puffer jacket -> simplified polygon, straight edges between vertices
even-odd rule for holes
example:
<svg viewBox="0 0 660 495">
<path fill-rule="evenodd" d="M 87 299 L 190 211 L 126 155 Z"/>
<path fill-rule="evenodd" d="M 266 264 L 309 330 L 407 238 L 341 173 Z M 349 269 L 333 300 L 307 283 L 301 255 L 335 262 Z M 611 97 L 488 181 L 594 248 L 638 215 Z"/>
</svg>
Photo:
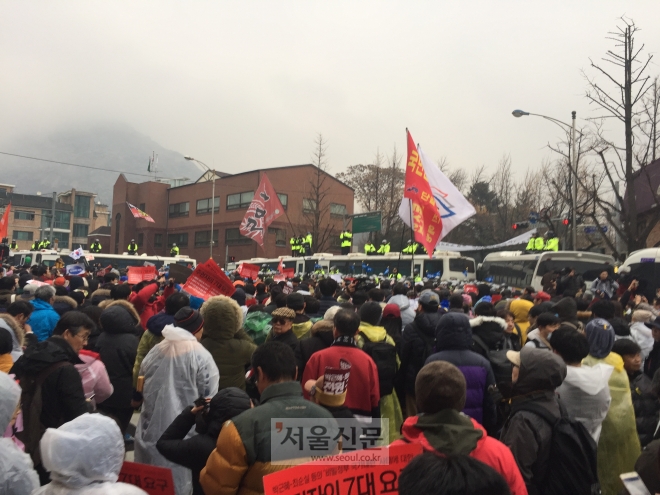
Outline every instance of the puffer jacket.
<svg viewBox="0 0 660 495">
<path fill-rule="evenodd" d="M 163 341 L 162 331 L 166 325 L 175 325 L 174 316 L 163 312 L 153 316 L 147 321 L 146 328 L 140 340 L 133 369 L 133 387 L 135 387 L 138 379 L 141 363 L 152 348 Z"/>
<path fill-rule="evenodd" d="M 263 476 L 288 468 L 301 462 L 292 459 L 290 464 L 271 464 L 271 418 L 333 418 L 325 408 L 303 399 L 301 385 L 295 381 L 274 384 L 265 389 L 261 395 L 261 405 L 242 413 L 224 424 L 217 441 L 216 448 L 211 454 L 200 476 L 200 482 L 205 492 L 217 495 L 259 495 L 264 493 Z"/>
<path fill-rule="evenodd" d="M 331 296 L 322 296 L 319 301 L 319 306 L 318 315 L 323 316 L 328 309 L 339 304 L 335 298 Z"/>
<path fill-rule="evenodd" d="M 98 353 L 84 349 L 80 351 L 79 357 L 83 363 L 74 365 L 80 374 L 86 399 L 90 399 L 93 395 L 93 401 L 98 404 L 104 401 L 111 396 L 114 390 L 109 378 L 107 371 Z"/>
<path fill-rule="evenodd" d="M 466 381 L 466 401 L 463 412 L 478 421 L 492 434 L 497 420 L 495 404 L 488 389 L 491 385 L 495 385 L 494 375 L 489 361 L 479 354 L 470 350 L 472 343 L 472 336 L 470 324 L 467 315 L 458 313 L 447 313 L 440 320 L 436 329 L 436 352 L 427 359 L 426 364 L 435 361 L 447 361 L 459 368 L 465 377 Z"/>
<path fill-rule="evenodd" d="M 472 350 L 486 357 L 486 352 L 481 345 L 474 341 L 474 337 L 478 337 L 491 351 L 500 350 L 505 348 L 504 330 L 506 329 L 507 325 L 505 320 L 498 317 L 479 316 L 470 320 L 470 325 L 472 329 L 473 340 L 471 350 Z"/>
<path fill-rule="evenodd" d="M 512 495 L 527 495 L 527 490 L 515 460 L 509 448 L 494 438 L 487 435 L 483 427 L 473 419 L 452 410 L 442 410 L 433 414 L 425 414 L 409 417 L 405 422 L 402 429 L 403 439 L 392 443 L 393 446 L 412 444 L 421 444 L 425 452 L 430 452 L 442 455 L 467 455 L 482 462 L 495 470 L 505 479 Z"/>
<path fill-rule="evenodd" d="M 313 325 L 309 338 L 301 340 L 294 351 L 296 356 L 296 361 L 298 368 L 298 377 L 302 379 L 305 367 L 312 354 L 318 351 L 328 348 L 334 342 L 333 329 L 334 326 L 332 321 L 324 320 L 320 320 Z"/>
<path fill-rule="evenodd" d="M 296 314 L 292 327 L 293 332 L 298 339 L 301 340 L 309 337 L 311 333 L 311 329 L 313 325 L 310 317 L 304 314 Z"/>
<path fill-rule="evenodd" d="M 75 310 L 78 306 L 77 302 L 72 298 L 68 296 L 55 296 L 53 305 L 53 309 L 62 317 L 66 312 L 70 311 Z"/>
<path fill-rule="evenodd" d="M 49 303 L 35 298 L 32 302 L 34 309 L 27 322 L 30 326 L 34 334 L 40 342 L 45 340 L 52 336 L 53 331 L 60 318 L 60 316 Z"/>
<path fill-rule="evenodd" d="M 201 314 L 204 319 L 204 329 L 201 344 L 211 353 L 220 373 L 219 390 L 229 387 L 237 387 L 245 391 L 245 370 L 250 361 L 256 346 L 241 328 L 243 317 L 241 308 L 234 300 L 225 296 L 215 296 L 207 300 L 201 308 Z"/>
<path fill-rule="evenodd" d="M 400 310 L 403 328 L 412 323 L 416 317 L 415 312 L 410 305 L 410 301 L 406 295 L 399 294 L 393 296 L 388 300 L 388 304 L 396 304 Z"/>
<path fill-rule="evenodd" d="M 657 393 L 654 392 L 654 388 L 651 380 L 642 371 L 638 371 L 629 375 L 630 385 L 638 436 L 639 436 L 641 447 L 643 448 L 652 441 L 659 420 L 660 404 Z"/>
<path fill-rule="evenodd" d="M 401 360 L 400 376 L 401 376 L 406 394 L 413 396 L 415 395 L 415 381 L 418 373 L 425 363 L 425 358 L 431 355 L 435 350 L 435 329 L 442 316 L 440 312 L 433 313 L 427 312 L 422 312 L 417 314 L 413 322 L 405 326 L 402 337 Z"/>
<path fill-rule="evenodd" d="M 104 310 L 100 317 L 100 324 L 102 332 L 96 343 L 95 351 L 100 354 L 101 359 L 105 365 L 114 390 L 113 394 L 103 403 L 104 406 L 118 408 L 129 408 L 132 397 L 132 373 L 137 353 L 137 349 L 140 341 L 135 334 L 136 325 L 139 325 L 139 318 L 136 314 L 132 314 L 125 306 L 129 302 L 121 301 L 125 304 L 111 305 Z"/>
<path fill-rule="evenodd" d="M 501 441 L 510 448 L 519 467 L 529 493 L 533 495 L 541 492 L 540 484 L 545 477 L 551 451 L 552 426 L 542 418 L 533 412 L 521 410 L 527 402 L 533 402 L 547 410 L 558 419 L 561 413 L 558 399 L 554 391 L 563 381 L 567 372 L 566 364 L 554 353 L 530 347 L 524 347 L 520 352 L 521 362 L 518 379 L 513 388 L 512 412 L 502 431 Z"/>
</svg>

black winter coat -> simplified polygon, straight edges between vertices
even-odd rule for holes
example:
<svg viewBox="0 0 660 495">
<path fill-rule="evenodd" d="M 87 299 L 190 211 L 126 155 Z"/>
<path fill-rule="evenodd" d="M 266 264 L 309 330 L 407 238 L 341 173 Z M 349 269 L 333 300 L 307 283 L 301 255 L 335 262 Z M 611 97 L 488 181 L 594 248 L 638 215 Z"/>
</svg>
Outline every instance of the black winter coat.
<svg viewBox="0 0 660 495">
<path fill-rule="evenodd" d="M 442 315 L 440 312 L 434 313 L 422 312 L 417 314 L 413 322 L 407 325 L 404 330 L 402 337 L 401 366 L 399 371 L 404 387 L 406 393 L 415 396 L 415 381 L 418 373 L 425 363 L 426 358 L 435 352 L 435 329 Z"/>
<path fill-rule="evenodd" d="M 320 299 L 320 305 L 318 313 L 319 316 L 323 317 L 328 309 L 339 304 L 336 299 L 330 296 L 322 296 Z"/>
<path fill-rule="evenodd" d="M 297 347 L 294 352 L 296 356 L 296 363 L 298 367 L 298 378 L 302 379 L 305 367 L 312 354 L 319 351 L 330 347 L 334 340 L 331 321 L 325 326 L 323 321 L 316 323 L 312 328 L 310 337 L 299 341 Z"/>
<path fill-rule="evenodd" d="M 653 440 L 653 436 L 658 425 L 660 406 L 660 401 L 656 393 L 654 393 L 652 382 L 643 372 L 639 371 L 633 374 L 629 374 L 631 392 L 635 415 L 638 436 L 642 447 L 644 447 Z"/>
<path fill-rule="evenodd" d="M 660 342 L 655 342 L 653 347 L 649 355 L 646 359 L 644 363 L 644 372 L 649 378 L 653 379 L 655 373 L 660 367 Z"/>
<path fill-rule="evenodd" d="M 26 376 L 35 376 L 55 363 L 66 361 L 71 364 L 57 368 L 48 374 L 42 385 L 42 405 L 41 422 L 47 428 L 57 428 L 83 414 L 88 412 L 80 374 L 73 365 L 83 363 L 72 348 L 63 338 L 55 336 L 46 340 L 29 346 L 24 353 L 16 362 L 10 371 L 20 379 Z"/>
<path fill-rule="evenodd" d="M 480 354 L 485 357 L 488 355 L 481 345 L 474 341 L 474 337 L 478 337 L 486 346 L 490 350 L 501 350 L 505 348 L 506 344 L 504 332 L 507 325 L 504 319 L 496 317 L 479 316 L 469 321 L 472 329 L 473 340 L 471 350 Z"/>
<path fill-rule="evenodd" d="M 118 408 L 130 408 L 133 388 L 133 368 L 137 354 L 139 339 L 135 334 L 136 322 L 133 317 L 124 307 L 118 305 L 109 307 L 101 313 L 100 322 L 103 330 L 97 341 L 94 350 L 100 354 L 101 360 L 105 365 L 110 380 L 114 388 L 113 394 L 103 402 L 103 406 Z"/>
</svg>

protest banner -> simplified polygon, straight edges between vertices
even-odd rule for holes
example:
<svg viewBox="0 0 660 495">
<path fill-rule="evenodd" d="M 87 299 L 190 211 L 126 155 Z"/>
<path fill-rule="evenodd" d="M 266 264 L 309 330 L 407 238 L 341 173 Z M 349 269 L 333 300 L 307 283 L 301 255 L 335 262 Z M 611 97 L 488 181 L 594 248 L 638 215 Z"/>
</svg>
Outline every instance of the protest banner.
<svg viewBox="0 0 660 495">
<path fill-rule="evenodd" d="M 65 271 L 66 275 L 71 276 L 80 276 L 85 274 L 86 270 L 86 268 L 84 264 L 73 264 L 71 265 L 67 265 L 65 269 Z"/>
<path fill-rule="evenodd" d="M 343 464 L 324 465 L 324 461 L 319 461 L 303 464 L 268 475 L 263 478 L 264 490 L 264 495 L 321 495 L 331 493 L 335 495 L 353 495 L 357 493 L 367 493 L 371 495 L 392 494 L 398 493 L 398 478 L 402 469 L 416 456 L 422 453 L 422 446 L 418 444 L 409 444 L 387 448 L 389 455 L 389 464 L 360 465 L 360 456 L 368 456 L 373 455 L 374 451 L 366 450 L 358 451 L 332 456 L 336 458 L 345 457 Z M 350 458 L 356 459 L 351 462 Z"/>
<path fill-rule="evenodd" d="M 252 280 L 258 278 L 260 267 L 257 265 L 246 263 L 241 263 L 238 268 L 239 275 L 244 278 L 249 278 Z"/>
<path fill-rule="evenodd" d="M 128 284 L 136 284 L 146 280 L 147 281 L 153 280 L 157 275 L 157 269 L 153 266 L 130 266 L 127 273 L 128 279 Z"/>
<path fill-rule="evenodd" d="M 124 461 L 121 470 L 119 474 L 118 481 L 139 487 L 150 495 L 175 495 L 175 489 L 171 469 L 139 463 Z"/>
<path fill-rule="evenodd" d="M 285 282 L 286 280 L 286 276 L 283 274 L 277 274 L 273 275 L 273 281 L 276 282 Z"/>
<path fill-rule="evenodd" d="M 177 283 L 181 284 L 185 284 L 189 277 L 193 272 L 193 270 L 185 266 L 174 263 L 170 263 L 169 266 L 169 277 L 174 279 Z"/>
<path fill-rule="evenodd" d="M 213 296 L 220 295 L 231 296 L 235 291 L 235 287 L 231 281 L 212 259 L 208 259 L 205 263 L 199 264 L 187 280 L 183 288 L 184 291 L 194 296 L 199 297 L 205 300 Z"/>
</svg>

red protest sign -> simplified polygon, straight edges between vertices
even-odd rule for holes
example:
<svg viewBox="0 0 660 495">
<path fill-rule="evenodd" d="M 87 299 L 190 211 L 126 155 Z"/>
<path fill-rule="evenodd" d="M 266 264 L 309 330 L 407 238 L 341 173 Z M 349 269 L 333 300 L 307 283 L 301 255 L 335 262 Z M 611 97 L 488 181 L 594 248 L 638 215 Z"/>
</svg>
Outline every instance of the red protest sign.
<svg viewBox="0 0 660 495">
<path fill-rule="evenodd" d="M 136 284 L 142 281 L 147 280 L 147 281 L 152 280 L 157 277 L 157 271 L 155 266 L 129 266 L 127 274 L 129 284 Z"/>
<path fill-rule="evenodd" d="M 197 266 L 184 285 L 183 290 L 188 293 L 206 300 L 210 297 L 220 295 L 231 296 L 235 291 L 235 287 L 231 281 L 211 258 L 205 262 Z"/>
<path fill-rule="evenodd" d="M 241 263 L 238 268 L 239 275 L 244 278 L 249 278 L 254 281 L 258 276 L 260 269 L 258 265 L 251 264 L 247 263 Z"/>
<path fill-rule="evenodd" d="M 119 474 L 118 481 L 136 486 L 147 492 L 149 495 L 175 495 L 175 491 L 171 469 L 138 463 L 125 461 Z"/>
<path fill-rule="evenodd" d="M 376 465 L 359 465 L 358 461 L 342 460 L 340 464 L 338 458 L 344 457 L 370 455 L 370 450 L 349 452 L 334 456 L 336 464 L 332 464 L 320 461 L 300 465 L 268 475 L 263 478 L 264 490 L 264 495 L 294 495 L 304 493 L 323 493 L 346 494 L 353 492 L 352 487 L 357 486 L 366 488 L 366 493 L 376 495 L 398 493 L 398 478 L 401 471 L 414 457 L 422 453 L 422 446 L 418 444 L 407 444 L 400 446 L 389 447 L 389 463 Z"/>
</svg>

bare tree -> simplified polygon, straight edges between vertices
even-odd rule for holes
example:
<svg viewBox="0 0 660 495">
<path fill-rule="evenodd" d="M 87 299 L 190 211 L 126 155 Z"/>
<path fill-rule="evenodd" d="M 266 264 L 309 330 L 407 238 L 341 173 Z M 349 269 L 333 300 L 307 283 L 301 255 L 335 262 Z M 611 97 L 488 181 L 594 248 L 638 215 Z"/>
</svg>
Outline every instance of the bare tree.
<svg viewBox="0 0 660 495">
<path fill-rule="evenodd" d="M 327 159 L 326 160 L 327 144 L 320 132 L 315 141 L 315 147 L 312 157 L 312 163 L 315 167 L 315 171 L 306 185 L 306 196 L 303 207 L 304 221 L 313 237 L 313 248 L 315 252 L 323 252 L 328 246 L 334 229 L 329 219 L 331 204 L 329 200 L 331 192 L 331 184 L 329 179 Z"/>
</svg>

